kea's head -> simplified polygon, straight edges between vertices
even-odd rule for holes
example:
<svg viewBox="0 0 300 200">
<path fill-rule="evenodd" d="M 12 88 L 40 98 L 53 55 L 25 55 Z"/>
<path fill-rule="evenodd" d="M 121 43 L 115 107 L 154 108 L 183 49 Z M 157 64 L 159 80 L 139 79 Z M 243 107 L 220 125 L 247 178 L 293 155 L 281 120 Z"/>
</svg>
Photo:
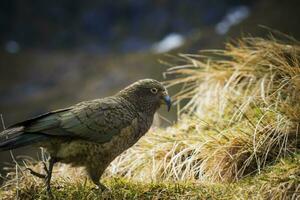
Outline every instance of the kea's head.
<svg viewBox="0 0 300 200">
<path fill-rule="evenodd" d="M 117 94 L 124 98 L 135 106 L 139 111 L 149 113 L 154 113 L 162 104 L 166 104 L 169 112 L 171 105 L 171 100 L 165 87 L 159 82 L 153 79 L 142 79 L 130 85 L 124 89 Z"/>
</svg>

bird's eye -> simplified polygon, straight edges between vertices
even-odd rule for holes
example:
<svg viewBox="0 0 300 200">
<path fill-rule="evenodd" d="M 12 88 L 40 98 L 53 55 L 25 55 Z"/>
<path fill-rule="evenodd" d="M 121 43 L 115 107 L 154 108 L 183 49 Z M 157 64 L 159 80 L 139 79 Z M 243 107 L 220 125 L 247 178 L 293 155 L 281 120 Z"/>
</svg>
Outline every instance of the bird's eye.
<svg viewBox="0 0 300 200">
<path fill-rule="evenodd" d="M 155 94 L 159 91 L 158 90 L 157 88 L 151 88 L 150 92 L 151 90 L 151 93 Z"/>
</svg>

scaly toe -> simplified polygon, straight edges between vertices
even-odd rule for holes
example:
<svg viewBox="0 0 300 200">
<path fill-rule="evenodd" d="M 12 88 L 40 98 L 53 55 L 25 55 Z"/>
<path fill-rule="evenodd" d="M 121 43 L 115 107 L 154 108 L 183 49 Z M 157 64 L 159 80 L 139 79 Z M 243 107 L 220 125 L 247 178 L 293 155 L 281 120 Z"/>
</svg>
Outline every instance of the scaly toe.
<svg viewBox="0 0 300 200">
<path fill-rule="evenodd" d="M 31 174 L 39 178 L 45 179 L 47 177 L 45 176 L 47 175 L 36 172 L 30 168 L 26 168 L 26 170 L 29 170 Z"/>
<path fill-rule="evenodd" d="M 95 190 L 103 192 L 108 192 L 111 190 L 104 185 L 102 184 L 96 184 L 98 185 L 94 185 L 96 186 L 92 189 Z"/>
</svg>

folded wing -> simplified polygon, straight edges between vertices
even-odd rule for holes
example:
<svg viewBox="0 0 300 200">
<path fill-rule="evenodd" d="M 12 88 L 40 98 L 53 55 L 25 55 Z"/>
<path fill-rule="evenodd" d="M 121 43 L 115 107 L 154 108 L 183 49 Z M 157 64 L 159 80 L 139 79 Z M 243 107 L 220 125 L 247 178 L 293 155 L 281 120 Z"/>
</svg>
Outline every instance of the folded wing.
<svg viewBox="0 0 300 200">
<path fill-rule="evenodd" d="M 8 150 L 28 145 L 55 137 L 64 137 L 72 139 L 80 139 L 92 141 L 100 143 L 104 143 L 110 140 L 114 136 L 120 133 L 123 128 L 130 126 L 135 116 L 125 108 L 118 102 L 111 99 L 103 99 L 101 100 L 97 100 L 84 102 L 68 108 L 47 113 L 31 119 L 18 123 L 10 127 L 6 130 L 0 133 L 1 140 L 0 145 L 0 150 Z"/>
</svg>

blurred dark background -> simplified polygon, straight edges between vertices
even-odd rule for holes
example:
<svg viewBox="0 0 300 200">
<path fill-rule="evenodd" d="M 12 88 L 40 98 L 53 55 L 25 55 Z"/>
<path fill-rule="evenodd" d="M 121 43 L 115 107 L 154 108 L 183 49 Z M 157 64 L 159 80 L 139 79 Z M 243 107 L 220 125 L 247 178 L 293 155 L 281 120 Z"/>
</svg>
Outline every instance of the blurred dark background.
<svg viewBox="0 0 300 200">
<path fill-rule="evenodd" d="M 1 0 L 0 5 L 0 112 L 3 116 L 6 125 L 37 115 L 50 110 L 65 107 L 80 101 L 107 96 L 114 93 L 128 84 L 141 78 L 155 78 L 163 81 L 162 73 L 168 68 L 158 61 L 171 59 L 165 54 L 175 55 L 179 53 L 197 53 L 200 49 L 215 48 L 222 48 L 225 42 L 240 36 L 268 36 L 269 31 L 258 26 L 263 25 L 299 39 L 300 34 L 299 17 L 300 1 L 296 0 L 283 1 L 277 0 L 161 0 L 132 0 L 110 1 L 93 0 L 89 1 L 77 0 L 62 0 L 58 1 L 48 0 Z M 3 165 L 11 160 L 9 153 L 3 151 L 0 155 L 0 173 Z M 36 157 L 36 153 L 30 147 L 13 151 L 17 154 L 27 154 Z M 175 120 L 175 111 L 170 114 L 160 112 L 170 120 Z"/>
<path fill-rule="evenodd" d="M 188 35 L 196 29 L 208 26 L 212 26 L 221 21 L 228 11 L 239 6 L 250 6 L 256 1 L 246 0 L 241 1 L 235 0 L 189 0 L 185 1 L 177 0 L 155 0 L 157 1 L 143 0 L 105 1 L 93 0 L 90 1 L 74 0 L 48 1 L 28 0 L 1 1 L 1 31 L 0 35 L 2 45 L 9 45 L 9 42 L 15 42 L 24 49 L 32 48 L 52 50 L 63 49 L 74 49 L 96 53 L 124 52 L 145 50 L 149 49 L 154 42 L 156 42 L 168 34 L 173 32 L 185 35 Z"/>
</svg>

